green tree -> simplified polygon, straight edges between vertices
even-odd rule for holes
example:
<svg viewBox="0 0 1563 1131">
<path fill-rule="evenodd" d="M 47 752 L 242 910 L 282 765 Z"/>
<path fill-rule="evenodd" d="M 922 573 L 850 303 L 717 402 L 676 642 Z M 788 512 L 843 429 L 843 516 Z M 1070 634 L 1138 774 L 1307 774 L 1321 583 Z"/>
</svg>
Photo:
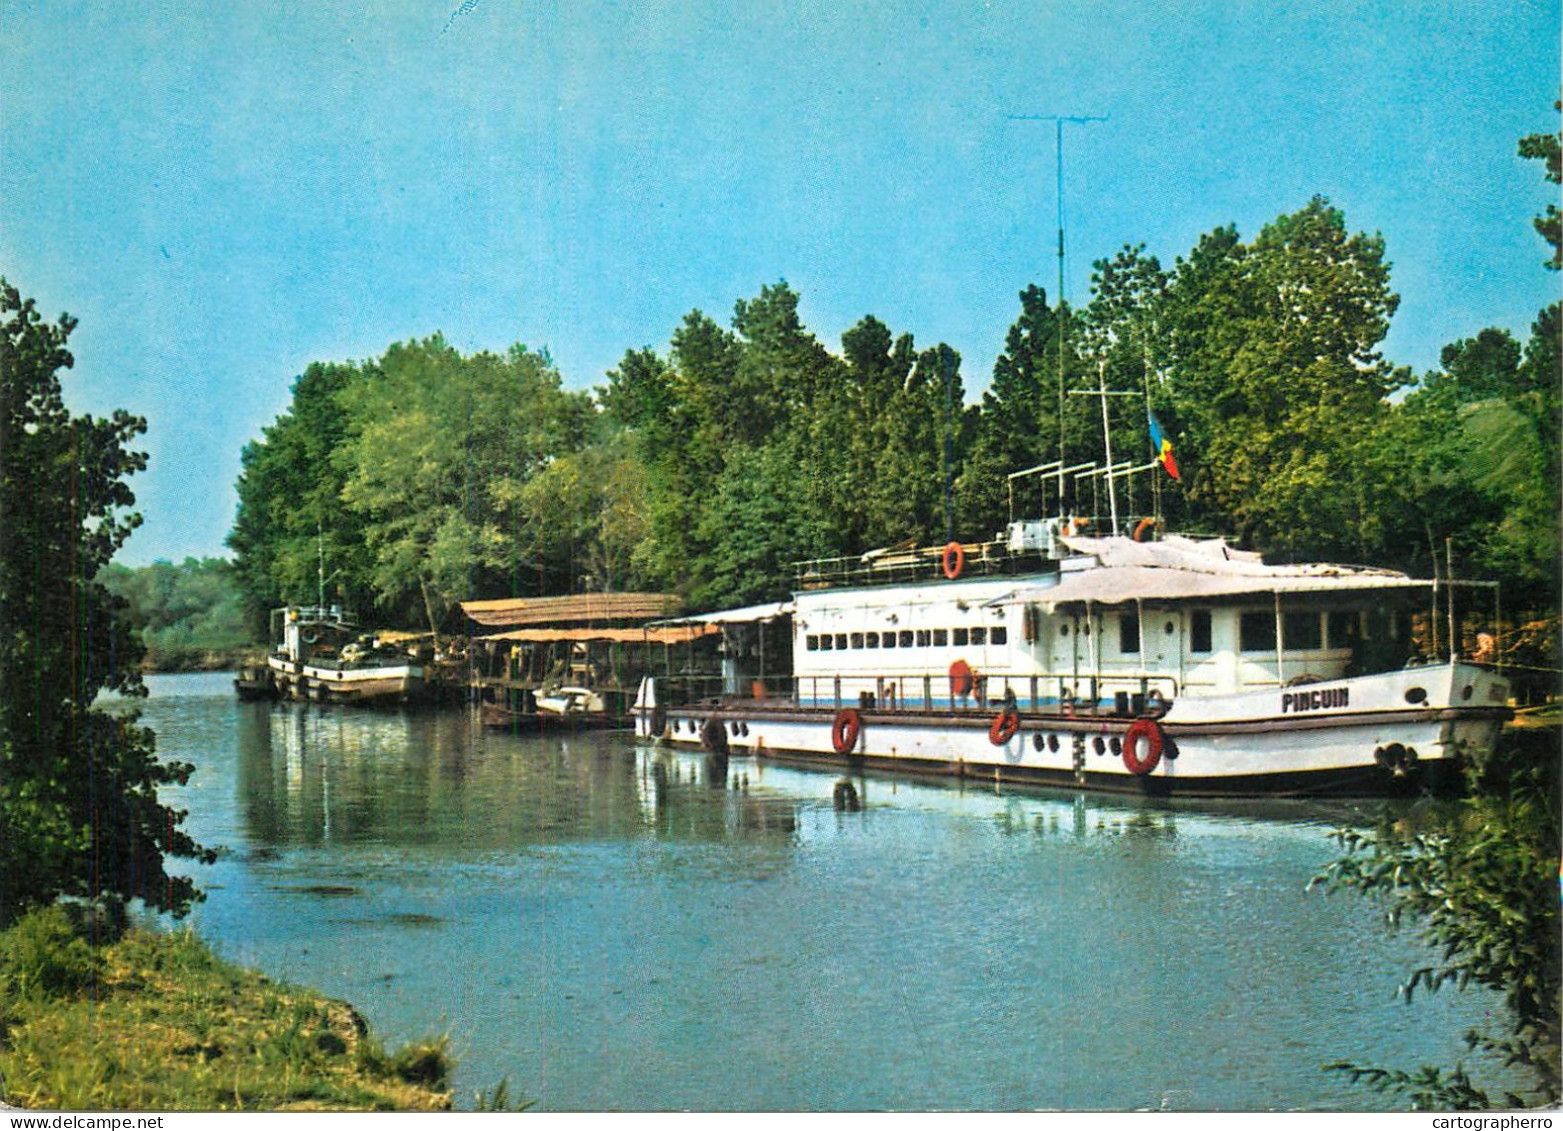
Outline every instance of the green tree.
<svg viewBox="0 0 1563 1131">
<path fill-rule="evenodd" d="M 1559 355 L 1559 303 L 1541 310 L 1514 378 L 1514 392 L 1488 408 L 1495 459 L 1488 471 L 1495 525 L 1482 546 L 1483 563 L 1504 581 L 1506 598 L 1522 609 L 1555 614 L 1559 589 L 1559 548 L 1563 538 L 1560 522 L 1559 484 L 1563 471 L 1559 432 L 1560 395 L 1563 391 L 1563 371 Z"/>
<path fill-rule="evenodd" d="M 1543 161 L 1547 180 L 1554 185 L 1563 183 L 1563 134 L 1554 132 L 1529 135 L 1520 139 L 1517 151 L 1522 158 Z M 1553 252 L 1546 264 L 1552 270 L 1563 269 L 1563 217 L 1554 203 L 1549 203 L 1540 217 L 1535 218 L 1534 224 L 1539 234 L 1551 245 Z M 1563 112 L 1563 99 L 1555 104 L 1555 109 Z"/>
<path fill-rule="evenodd" d="M 454 600 L 502 591 L 541 593 L 568 591 L 572 586 L 573 530 L 558 531 L 549 508 L 558 496 L 538 481 L 554 460 L 580 449 L 588 437 L 594 412 L 589 395 L 565 392 L 549 358 L 517 344 L 502 356 L 487 352 L 464 358 L 437 335 L 424 341 L 393 345 L 375 367 L 375 379 L 348 384 L 337 394 L 346 413 L 346 438 L 332 458 L 345 478 L 341 498 L 363 523 L 364 544 L 373 561 L 368 574 L 383 602 L 393 604 L 415 598 L 436 635 Z"/>
<path fill-rule="evenodd" d="M 167 874 L 169 857 L 209 858 L 179 826 L 183 815 L 158 801 L 158 786 L 187 781 L 192 766 L 158 761 L 152 732 L 138 725 L 135 712 L 108 713 L 91 705 L 105 690 L 133 698 L 145 694 L 137 670 L 142 649 L 118 602 L 102 585 L 99 574 L 139 522 L 125 478 L 145 467 L 145 456 L 127 446 L 146 429 L 143 420 L 118 410 L 108 419 L 71 415 L 64 403 L 59 373 L 74 363 L 65 343 L 76 322 L 67 316 L 47 324 L 18 290 L 0 278 L 0 531 L 0 822 L 0 923 L 62 896 L 142 900 L 150 907 L 182 914 L 198 896 L 191 879 Z"/>
<path fill-rule="evenodd" d="M 825 406 L 826 413 L 836 412 L 836 432 L 828 438 L 846 458 L 835 483 L 834 502 L 844 552 L 857 552 L 913 539 L 925 543 L 943 536 L 943 355 L 919 355 L 912 334 L 893 335 L 885 324 L 870 314 L 842 336 L 844 389 L 835 406 Z"/>
<path fill-rule="evenodd" d="M 784 597 L 790 588 L 794 560 L 831 554 L 835 548 L 828 543 L 821 514 L 808 506 L 808 485 L 799 474 L 798 437 L 753 448 L 735 446 L 725 469 L 712 486 L 710 499 L 701 509 L 696 534 L 700 541 L 716 549 L 693 574 L 697 582 L 687 590 L 696 607 L 728 607 Z"/>
<path fill-rule="evenodd" d="M 1353 890 L 1383 903 L 1389 928 L 1413 927 L 1436 954 L 1434 962 L 1413 971 L 1401 990 L 1409 1004 L 1418 990 L 1435 991 L 1445 984 L 1478 985 L 1501 994 L 1505 1015 L 1503 1029 L 1475 1028 L 1466 1035 L 1470 1050 L 1495 1058 L 1530 1085 L 1522 1089 L 1483 1087 L 1463 1061 L 1450 1068 L 1429 1065 L 1413 1070 L 1341 1063 L 1331 1067 L 1379 1090 L 1400 1095 L 1422 1110 L 1555 1105 L 1560 1098 L 1559 1013 L 1563 982 L 1558 892 L 1559 805 L 1556 751 L 1514 744 L 1485 765 L 1469 767 L 1470 796 L 1450 808 L 1426 814 L 1419 825 L 1386 814 L 1374 831 L 1340 830 L 1334 836 L 1346 852 L 1314 881 L 1330 891 Z"/>
<path fill-rule="evenodd" d="M 699 500 L 693 486 L 698 480 L 690 450 L 694 413 L 680 389 L 678 377 L 671 365 L 649 348 L 628 351 L 618 367 L 608 373 L 608 384 L 599 392 L 607 429 L 616 434 L 625 461 L 633 461 L 634 482 L 622 483 L 615 493 L 612 513 L 605 517 L 605 536 L 610 544 L 630 543 L 626 548 L 634 576 L 653 586 L 673 586 L 681 573 L 682 533 L 692 527 Z M 623 463 L 620 471 L 630 473 L 631 464 Z"/>
<path fill-rule="evenodd" d="M 1377 485 L 1363 475 L 1386 413 L 1389 394 L 1409 382 L 1409 373 L 1392 366 L 1377 352 L 1399 299 L 1391 290 L 1382 237 L 1348 233 L 1342 213 L 1317 196 L 1302 209 L 1270 223 L 1245 247 L 1231 228 L 1211 232 L 1173 272 L 1166 307 L 1167 373 L 1185 447 L 1186 494 L 1196 520 L 1231 529 L 1257 548 L 1285 555 L 1372 557 L 1377 549 L 1369 538 Z"/>
<path fill-rule="evenodd" d="M 1100 451 L 1100 422 L 1091 416 L 1093 405 L 1085 398 L 1068 395 L 1068 390 L 1082 387 L 1087 377 L 1078 351 L 1079 322 L 1068 308 L 1049 307 L 1044 289 L 1033 284 L 1020 293 L 1021 312 L 1007 333 L 1004 350 L 996 360 L 988 389 L 983 394 L 974 435 L 961 472 L 962 525 L 965 530 L 990 532 L 1001 528 L 1010 518 L 1007 475 L 1065 456 L 1072 463 L 1084 462 Z M 1066 501 L 1061 503 L 1055 489 L 1045 495 L 1036 480 L 1023 481 L 1015 517 L 1035 517 L 1045 511 L 1055 513 L 1076 505 L 1072 478 L 1066 482 Z"/>
<path fill-rule="evenodd" d="M 235 524 L 226 541 L 235 554 L 234 568 L 253 633 L 265 635 L 269 610 L 284 604 L 313 604 L 322 597 L 364 614 L 375 604 L 362 517 L 343 502 L 346 474 L 336 457 L 348 438 L 348 419 L 341 395 L 347 388 L 375 380 L 374 365 L 314 363 L 294 381 L 290 407 L 257 440 L 245 446 L 237 489 L 239 503 Z"/>
<path fill-rule="evenodd" d="M 1169 279 L 1156 257 L 1145 255 L 1143 245 L 1126 245 L 1115 257 L 1094 263 L 1091 300 L 1083 313 L 1082 349 L 1100 369 L 1093 386 L 1117 394 L 1092 403 L 1098 417 L 1105 415 L 1114 436 L 1113 462 L 1143 464 L 1155 453 L 1150 446 L 1147 413 L 1157 412 L 1159 422 L 1176 444 L 1177 410 L 1161 363 L 1168 350 L 1163 338 Z M 1166 472 L 1156 467 L 1146 472 L 1118 480 L 1119 514 L 1125 520 L 1148 511 L 1163 516 L 1181 517 L 1180 494 L 1170 493 L 1162 501 Z M 1095 449 L 1106 464 L 1105 446 Z"/>
<path fill-rule="evenodd" d="M 145 667 L 151 670 L 184 670 L 205 665 L 212 660 L 231 663 L 236 652 L 247 649 L 259 639 L 247 627 L 232 564 L 222 559 L 189 557 L 178 565 L 162 560 L 134 570 L 112 562 L 100 574 L 106 589 L 127 602 L 126 615 L 147 648 Z"/>
<path fill-rule="evenodd" d="M 1516 395 L 1522 348 L 1508 331 L 1500 328 L 1486 328 L 1473 338 L 1460 340 L 1445 346 L 1440 355 L 1441 371 L 1431 375 L 1423 382 L 1424 387 L 1436 389 L 1447 384 L 1457 402 L 1467 403 Z"/>
</svg>

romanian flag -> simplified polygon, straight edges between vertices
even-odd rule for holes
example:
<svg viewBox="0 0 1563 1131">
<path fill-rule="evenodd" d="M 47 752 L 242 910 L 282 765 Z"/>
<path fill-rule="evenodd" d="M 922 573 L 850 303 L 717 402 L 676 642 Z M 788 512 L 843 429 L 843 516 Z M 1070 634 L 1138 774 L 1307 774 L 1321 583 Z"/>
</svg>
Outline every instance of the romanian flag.
<svg viewBox="0 0 1563 1131">
<path fill-rule="evenodd" d="M 1155 457 L 1174 480 L 1180 480 L 1180 474 L 1173 454 L 1171 441 L 1164 435 L 1154 414 L 1148 411 L 1148 418 L 1150 437 Z"/>
</svg>

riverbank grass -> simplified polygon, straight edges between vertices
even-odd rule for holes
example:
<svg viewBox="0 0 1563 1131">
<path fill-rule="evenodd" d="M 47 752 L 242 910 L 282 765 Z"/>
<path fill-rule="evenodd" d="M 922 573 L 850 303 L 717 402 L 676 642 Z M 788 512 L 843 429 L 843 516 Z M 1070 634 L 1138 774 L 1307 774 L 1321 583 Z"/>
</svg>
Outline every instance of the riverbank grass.
<svg viewBox="0 0 1563 1131">
<path fill-rule="evenodd" d="M 88 941 L 89 931 L 59 906 L 29 915 L 0 936 L 0 1073 L 4 1102 L 21 1107 L 78 1110 L 445 1110 L 452 1105 L 447 1081 L 451 1065 L 442 1038 L 387 1053 L 351 1006 L 222 961 L 189 929 L 165 933 L 135 928 L 104 944 Z"/>
</svg>

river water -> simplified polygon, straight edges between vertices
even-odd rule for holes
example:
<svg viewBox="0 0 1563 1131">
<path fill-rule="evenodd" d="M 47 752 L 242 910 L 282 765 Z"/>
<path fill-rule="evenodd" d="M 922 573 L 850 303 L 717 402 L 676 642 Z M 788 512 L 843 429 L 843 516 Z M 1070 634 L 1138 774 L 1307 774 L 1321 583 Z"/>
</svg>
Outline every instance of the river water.
<svg viewBox="0 0 1563 1131">
<path fill-rule="evenodd" d="M 1354 810 L 1306 802 L 1242 806 L 1144 804 L 1090 795 L 865 780 L 862 812 L 836 812 L 833 776 L 732 758 L 722 781 L 701 756 L 640 747 L 628 735 L 524 736 L 483 730 L 465 710 L 409 714 L 236 701 L 227 675 L 152 676 L 143 720 L 157 731 L 161 756 L 197 764 L 189 786 L 171 792 L 196 839 L 223 852 L 216 865 L 193 869 L 209 897 L 190 918 L 225 957 L 355 1003 L 389 1045 L 444 1032 L 459 1063 L 454 1084 L 461 1107 L 503 1080 L 543 1110 L 1366 1110 L 1387 1103 L 1321 1067 L 1346 1059 L 1402 1067 L 1455 1062 L 1464 1030 L 1496 1007 L 1490 995 L 1446 990 L 1406 1005 L 1395 987 L 1429 953 L 1412 938 L 1386 934 L 1378 911 L 1355 896 L 1306 891 L 1307 881 L 1336 854 L 1327 832 Z"/>
</svg>

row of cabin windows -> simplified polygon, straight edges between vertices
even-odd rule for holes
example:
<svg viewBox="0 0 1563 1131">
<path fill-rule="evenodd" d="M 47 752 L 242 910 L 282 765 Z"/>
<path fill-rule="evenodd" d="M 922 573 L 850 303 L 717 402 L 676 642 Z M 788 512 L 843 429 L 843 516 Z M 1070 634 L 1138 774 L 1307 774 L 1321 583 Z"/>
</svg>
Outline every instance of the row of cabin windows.
<svg viewBox="0 0 1563 1131">
<path fill-rule="evenodd" d="M 807 651 L 895 648 L 1000 645 L 1007 644 L 1007 628 L 998 626 L 988 629 L 983 627 L 824 634 L 807 634 Z M 1317 612 L 1284 612 L 1280 621 L 1285 650 L 1298 651 L 1351 648 L 1357 644 L 1359 638 L 1357 613 L 1333 611 L 1322 619 Z M 1276 619 L 1271 611 L 1241 613 L 1239 629 L 1240 649 L 1245 652 L 1273 652 L 1276 648 Z M 1196 654 L 1213 652 L 1212 613 L 1208 610 L 1193 610 L 1189 620 L 1189 651 Z M 1138 654 L 1141 646 L 1138 616 L 1119 617 L 1119 652 L 1125 654 Z M 1069 626 L 1066 622 L 1059 627 L 1060 636 L 1068 636 Z M 1080 627 L 1083 634 L 1089 632 L 1089 625 Z M 1167 632 L 1173 632 L 1173 625 L 1168 621 Z"/>
<path fill-rule="evenodd" d="M 1207 610 L 1196 610 L 1190 614 L 1190 651 L 1195 652 L 1212 652 L 1211 613 Z M 1126 615 L 1118 619 L 1119 639 L 1118 647 L 1121 654 L 1137 654 L 1140 650 L 1140 626 L 1138 616 Z M 1067 637 L 1070 631 L 1069 623 L 1062 623 L 1058 630 L 1060 636 Z M 1090 635 L 1090 627 L 1089 623 L 1078 627 L 1079 635 Z M 1170 635 L 1176 630 L 1172 621 L 1166 621 L 1165 631 Z"/>
<path fill-rule="evenodd" d="M 1360 642 L 1358 615 L 1354 612 L 1331 612 L 1321 619 L 1318 612 L 1285 612 L 1281 618 L 1281 645 L 1288 651 L 1353 648 Z M 1273 612 L 1247 612 L 1240 616 L 1240 649 L 1246 652 L 1274 651 L 1277 646 L 1276 633 L 1277 623 Z"/>
<path fill-rule="evenodd" d="M 806 635 L 806 647 L 808 651 L 929 647 L 959 647 L 991 645 L 999 646 L 1007 644 L 1007 629 L 1002 625 L 990 629 L 985 627 L 864 632 Z"/>
<path fill-rule="evenodd" d="M 1340 649 L 1355 647 L 1359 638 L 1357 613 L 1332 612 L 1322 619 L 1317 612 L 1285 612 L 1280 621 L 1285 650 L 1296 651 L 1318 650 L 1326 647 L 1326 631 L 1329 648 Z M 1246 612 L 1240 617 L 1240 649 L 1245 652 L 1273 652 L 1276 647 L 1276 620 L 1272 612 Z M 1212 616 L 1210 610 L 1194 610 L 1189 617 L 1189 649 L 1192 654 L 1213 652 Z M 1119 617 L 1119 651 L 1123 654 L 1138 654 L 1141 646 L 1139 617 L 1130 615 Z M 1060 626 L 1060 635 L 1068 636 L 1068 623 Z M 1175 630 L 1172 622 L 1168 621 L 1165 629 L 1170 634 Z M 1089 626 L 1082 626 L 1081 633 L 1089 633 Z"/>
</svg>

